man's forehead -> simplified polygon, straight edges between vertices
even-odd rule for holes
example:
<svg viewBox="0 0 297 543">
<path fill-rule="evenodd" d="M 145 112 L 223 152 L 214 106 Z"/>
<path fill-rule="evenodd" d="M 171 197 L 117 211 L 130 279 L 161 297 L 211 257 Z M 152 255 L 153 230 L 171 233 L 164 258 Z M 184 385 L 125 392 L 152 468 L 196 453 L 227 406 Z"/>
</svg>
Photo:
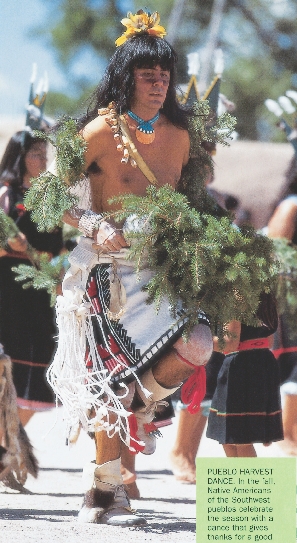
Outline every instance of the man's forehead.
<svg viewBox="0 0 297 543">
<path fill-rule="evenodd" d="M 140 66 L 136 66 L 135 69 L 137 70 L 148 69 L 153 70 L 157 70 L 170 71 L 169 68 L 165 68 L 161 66 L 161 65 L 157 63 L 158 64 L 151 65 L 145 64 Z"/>
</svg>

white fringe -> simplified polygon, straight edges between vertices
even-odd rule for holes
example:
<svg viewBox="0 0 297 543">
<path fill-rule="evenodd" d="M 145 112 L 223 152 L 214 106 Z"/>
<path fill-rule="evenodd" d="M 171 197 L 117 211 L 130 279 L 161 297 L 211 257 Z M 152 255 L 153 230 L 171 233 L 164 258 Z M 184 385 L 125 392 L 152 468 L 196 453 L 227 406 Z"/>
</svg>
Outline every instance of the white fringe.
<svg viewBox="0 0 297 543">
<path fill-rule="evenodd" d="M 92 319 L 96 319 L 102 330 L 102 320 L 92 305 L 90 300 L 86 298 L 85 285 L 89 270 L 83 264 L 80 268 L 77 262 L 68 270 L 63 283 L 63 296 L 57 296 L 56 315 L 59 334 L 58 347 L 53 361 L 47 372 L 47 378 L 57 397 L 64 406 L 68 435 L 70 442 L 75 442 L 78 436 L 80 427 L 89 432 L 106 431 L 111 438 L 117 432 L 125 444 L 130 445 L 128 418 L 131 414 L 123 405 L 130 391 L 130 387 L 123 383 L 121 395 L 115 393 L 111 385 L 111 380 L 118 367 L 111 374 L 106 370 L 97 349 L 93 331 Z M 86 351 L 87 343 L 90 349 L 89 355 L 92 363 L 92 372 L 86 366 Z M 104 348 L 109 351 L 115 360 L 123 367 L 123 361 L 115 358 L 107 344 Z M 136 375 L 135 379 L 139 381 Z"/>
</svg>

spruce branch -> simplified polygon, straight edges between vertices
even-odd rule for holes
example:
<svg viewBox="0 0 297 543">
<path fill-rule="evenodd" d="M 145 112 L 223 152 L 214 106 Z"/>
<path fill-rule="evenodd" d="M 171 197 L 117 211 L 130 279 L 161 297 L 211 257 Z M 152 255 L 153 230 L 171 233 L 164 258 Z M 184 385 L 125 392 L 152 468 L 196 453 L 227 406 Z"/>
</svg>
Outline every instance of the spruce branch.
<svg viewBox="0 0 297 543">
<path fill-rule="evenodd" d="M 167 185 L 160 188 L 148 187 L 146 196 L 124 195 L 111 200 L 121 204 L 122 209 L 115 213 L 115 219 L 120 220 L 129 217 L 132 232 L 124 234 L 131 239 L 131 247 L 130 258 L 136 259 L 138 269 L 146 265 L 155 273 L 145 288 L 148 294 L 148 303 L 154 302 L 158 308 L 162 299 L 167 298 L 177 313 L 181 312 L 188 316 L 188 331 L 197 321 L 197 311 L 202 310 L 210 317 L 213 333 L 217 327 L 223 330 L 224 325 L 232 320 L 239 320 L 245 324 L 256 325 L 258 322 L 255 316 L 258 306 L 261 292 L 271 290 L 277 270 L 272 241 L 266 237 L 258 235 L 251 226 L 240 229 L 232 224 L 230 217 L 209 215 L 190 207 L 186 196 L 176 192 L 172 187 Z"/>
<path fill-rule="evenodd" d="M 4 211 L 0 208 L 0 246 L 1 248 L 5 248 L 5 244 L 6 245 L 9 238 L 13 238 L 17 236 L 19 232 L 19 231 L 13 219 L 6 215 Z"/>
<path fill-rule="evenodd" d="M 12 271 L 16 274 L 15 280 L 23 283 L 22 288 L 27 289 L 31 287 L 37 290 L 46 290 L 50 296 L 50 305 L 55 306 L 57 286 L 61 283 L 61 276 L 67 266 L 67 252 L 53 259 L 50 258 L 46 252 L 39 255 L 38 268 L 24 264 L 12 267 Z"/>
<path fill-rule="evenodd" d="M 55 132 L 51 133 L 46 136 L 50 143 L 56 147 L 56 174 L 47 171 L 40 174 L 39 177 L 31 179 L 31 186 L 25 195 L 24 202 L 27 210 L 32 211 L 32 218 L 37 224 L 40 231 L 50 231 L 58 225 L 62 225 L 62 218 L 65 212 L 73 207 L 78 199 L 70 190 L 79 183 L 82 176 L 84 167 L 84 155 L 86 148 L 86 142 L 77 131 L 77 126 L 74 119 L 67 119 L 65 118 L 60 121 L 59 127 Z"/>
<path fill-rule="evenodd" d="M 8 241 L 18 236 L 20 232 L 17 226 L 11 217 L 7 216 L 4 211 L 0 207 L 0 247 L 3 249 L 8 250 L 7 245 Z M 27 257 L 35 267 L 38 267 L 38 254 L 30 244 L 28 244 L 26 252 L 24 253 L 24 257 Z"/>
<path fill-rule="evenodd" d="M 28 258 L 32 265 L 20 264 L 11 269 L 16 275 L 15 281 L 23 282 L 23 288 L 33 287 L 39 290 L 44 288 L 50 295 L 51 299 L 50 304 L 55 305 L 56 293 L 56 287 L 61 281 L 61 275 L 67 264 L 67 253 L 64 254 L 51 260 L 47 253 L 40 253 L 33 248 L 29 243 L 26 252 L 24 252 L 24 258 Z M 0 209 L 0 247 L 6 249 L 7 241 L 17 236 L 20 232 L 15 222 Z"/>
</svg>

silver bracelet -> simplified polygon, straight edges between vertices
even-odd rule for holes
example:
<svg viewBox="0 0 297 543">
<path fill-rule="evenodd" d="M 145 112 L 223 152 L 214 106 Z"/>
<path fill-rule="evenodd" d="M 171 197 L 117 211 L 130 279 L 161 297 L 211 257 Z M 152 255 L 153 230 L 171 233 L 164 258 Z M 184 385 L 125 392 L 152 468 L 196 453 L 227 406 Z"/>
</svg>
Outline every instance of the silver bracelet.
<svg viewBox="0 0 297 543">
<path fill-rule="evenodd" d="M 86 210 L 79 219 L 78 228 L 83 234 L 84 236 L 92 238 L 94 230 L 99 227 L 99 224 L 102 219 L 103 218 L 101 214 L 98 214 L 90 210 Z"/>
</svg>

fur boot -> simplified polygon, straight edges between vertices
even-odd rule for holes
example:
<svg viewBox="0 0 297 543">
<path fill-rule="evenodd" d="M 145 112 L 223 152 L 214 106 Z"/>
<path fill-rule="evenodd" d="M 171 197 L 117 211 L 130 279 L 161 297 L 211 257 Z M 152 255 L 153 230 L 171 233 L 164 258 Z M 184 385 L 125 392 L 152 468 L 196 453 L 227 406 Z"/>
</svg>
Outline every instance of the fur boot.
<svg viewBox="0 0 297 543">
<path fill-rule="evenodd" d="M 79 513 L 78 518 L 79 522 L 105 524 L 119 526 L 132 526 L 146 523 L 145 519 L 135 514 L 131 508 L 129 500 L 124 488 L 120 471 L 120 459 L 107 462 L 101 465 L 97 465 L 92 462 L 84 468 L 83 477 L 86 492 L 84 498 L 82 508 Z"/>
</svg>

